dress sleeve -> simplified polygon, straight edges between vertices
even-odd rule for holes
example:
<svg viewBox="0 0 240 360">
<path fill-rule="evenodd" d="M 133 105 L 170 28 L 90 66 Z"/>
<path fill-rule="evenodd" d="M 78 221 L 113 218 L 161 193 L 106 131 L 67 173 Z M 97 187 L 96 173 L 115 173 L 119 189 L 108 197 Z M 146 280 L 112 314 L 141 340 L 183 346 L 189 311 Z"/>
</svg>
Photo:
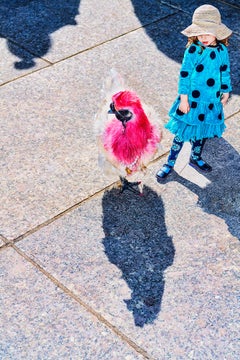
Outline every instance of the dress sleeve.
<svg viewBox="0 0 240 360">
<path fill-rule="evenodd" d="M 181 94 L 185 94 L 185 95 L 189 93 L 191 77 L 199 50 L 198 48 L 199 47 L 194 44 L 193 44 L 188 48 L 186 49 L 184 55 L 181 67 L 179 76 L 178 89 L 178 93 Z"/>
<path fill-rule="evenodd" d="M 220 66 L 221 76 L 221 92 L 224 93 L 228 93 L 232 91 L 231 81 L 230 74 L 230 64 L 228 51 L 226 47 L 224 47 L 223 55 L 222 60 L 222 65 Z"/>
</svg>

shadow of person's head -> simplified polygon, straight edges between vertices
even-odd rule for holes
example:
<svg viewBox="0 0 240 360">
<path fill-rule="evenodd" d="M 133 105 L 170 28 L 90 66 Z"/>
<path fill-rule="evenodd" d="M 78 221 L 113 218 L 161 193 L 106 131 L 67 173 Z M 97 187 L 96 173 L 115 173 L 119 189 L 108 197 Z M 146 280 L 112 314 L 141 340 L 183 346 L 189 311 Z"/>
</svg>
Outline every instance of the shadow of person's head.
<svg viewBox="0 0 240 360">
<path fill-rule="evenodd" d="M 59 0 L 46 1 L 20 0 L 14 0 L 10 1 L 2 0 L 0 8 L 0 32 L 1 36 L 7 39 L 8 49 L 21 60 L 15 62 L 15 68 L 19 70 L 34 67 L 35 63 L 35 58 L 41 58 L 47 54 L 51 47 L 51 34 L 62 27 L 69 25 L 77 25 L 75 18 L 79 11 L 80 0 L 71 0 L 67 1 Z"/>
</svg>

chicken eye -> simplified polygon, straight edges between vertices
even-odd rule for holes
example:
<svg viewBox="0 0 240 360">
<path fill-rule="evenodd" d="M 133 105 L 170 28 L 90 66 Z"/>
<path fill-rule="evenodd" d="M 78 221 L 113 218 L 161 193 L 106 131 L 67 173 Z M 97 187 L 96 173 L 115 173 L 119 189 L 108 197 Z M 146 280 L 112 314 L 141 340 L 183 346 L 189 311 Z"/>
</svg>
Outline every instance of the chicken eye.
<svg viewBox="0 0 240 360">
<path fill-rule="evenodd" d="M 116 110 L 114 103 L 113 101 L 111 104 L 110 102 L 110 113 L 111 113 L 115 114 L 116 118 L 122 122 L 125 123 L 131 119 L 133 115 L 134 114 L 130 111 L 126 109 L 118 110 Z"/>
<path fill-rule="evenodd" d="M 125 120 L 129 120 L 131 119 L 133 114 L 128 110 L 119 110 L 118 112 Z"/>
<path fill-rule="evenodd" d="M 118 110 L 120 111 L 116 111 L 115 114 L 116 118 L 121 121 L 125 123 L 130 120 L 131 120 L 132 116 L 133 116 L 132 112 L 131 112 L 128 110 Z"/>
</svg>

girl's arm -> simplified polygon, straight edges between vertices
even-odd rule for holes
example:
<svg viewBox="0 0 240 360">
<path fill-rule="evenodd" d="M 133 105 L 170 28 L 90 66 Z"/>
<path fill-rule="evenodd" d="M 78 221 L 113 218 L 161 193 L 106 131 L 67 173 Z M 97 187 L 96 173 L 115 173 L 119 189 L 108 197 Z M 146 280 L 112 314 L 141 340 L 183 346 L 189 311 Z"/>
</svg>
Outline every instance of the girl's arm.
<svg viewBox="0 0 240 360">
<path fill-rule="evenodd" d="M 229 58 L 228 51 L 226 47 L 224 47 L 224 54 L 221 67 L 220 66 L 221 76 L 221 90 L 222 94 L 221 101 L 223 105 L 226 105 L 227 101 L 229 97 L 229 94 L 232 90 L 230 74 L 230 63 Z"/>
<path fill-rule="evenodd" d="M 184 55 L 180 71 L 178 86 L 178 90 L 179 94 L 188 94 L 189 92 L 192 73 L 197 60 L 197 58 L 199 54 L 199 48 L 197 45 L 193 44 L 188 48 L 186 49 Z"/>
</svg>

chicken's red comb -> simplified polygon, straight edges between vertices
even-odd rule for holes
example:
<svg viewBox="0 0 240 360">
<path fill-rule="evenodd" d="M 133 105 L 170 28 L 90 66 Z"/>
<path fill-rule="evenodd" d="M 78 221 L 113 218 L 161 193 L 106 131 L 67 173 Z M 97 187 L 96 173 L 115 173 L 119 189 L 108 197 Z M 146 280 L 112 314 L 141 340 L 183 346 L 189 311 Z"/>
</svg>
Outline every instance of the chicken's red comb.
<svg viewBox="0 0 240 360">
<path fill-rule="evenodd" d="M 140 100 L 136 93 L 131 91 L 125 90 L 127 91 L 121 91 L 117 93 L 112 96 L 112 101 L 114 102 L 115 106 L 120 107 L 120 108 L 135 104 L 136 105 L 141 106 Z"/>
</svg>

